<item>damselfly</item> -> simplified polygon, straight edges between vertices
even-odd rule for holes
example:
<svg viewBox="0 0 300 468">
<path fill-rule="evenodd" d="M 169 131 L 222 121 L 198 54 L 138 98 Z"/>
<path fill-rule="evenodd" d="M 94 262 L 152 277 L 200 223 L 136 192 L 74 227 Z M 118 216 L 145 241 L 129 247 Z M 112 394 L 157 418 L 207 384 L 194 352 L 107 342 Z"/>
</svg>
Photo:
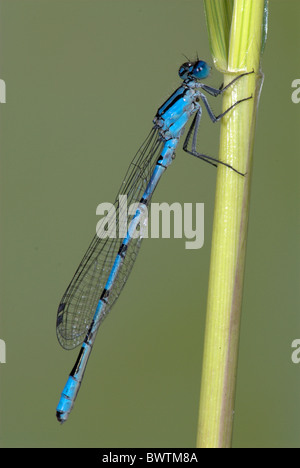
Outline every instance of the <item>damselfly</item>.
<svg viewBox="0 0 300 468">
<path fill-rule="evenodd" d="M 136 203 L 136 211 L 121 240 L 118 236 L 101 238 L 96 234 L 80 264 L 59 305 L 57 316 L 57 334 L 60 344 L 67 350 L 82 344 L 78 357 L 64 388 L 57 409 L 57 419 L 61 422 L 66 421 L 76 398 L 99 326 L 110 310 L 120 293 L 129 275 L 141 244 L 142 236 L 132 236 L 142 219 L 144 211 L 148 207 L 155 189 L 162 175 L 174 159 L 175 150 L 183 133 L 184 128 L 190 117 L 194 117 L 183 145 L 185 151 L 213 165 L 222 164 L 239 174 L 244 175 L 240 171 L 223 162 L 197 152 L 196 147 L 198 131 L 202 112 L 200 101 L 203 103 L 212 122 L 217 122 L 235 106 L 251 97 L 244 98 L 236 102 L 224 112 L 215 116 L 203 91 L 214 97 L 222 94 L 237 80 L 250 73 L 243 73 L 230 82 L 227 86 L 216 89 L 198 81 L 208 77 L 210 68 L 205 61 L 199 60 L 192 62 L 186 62 L 179 68 L 179 75 L 183 82 L 158 110 L 153 121 L 154 125 L 148 136 L 136 154 L 128 170 L 117 195 L 111 215 L 118 221 L 122 208 L 119 195 L 126 195 L 128 204 Z M 192 135 L 191 149 L 187 148 Z"/>
</svg>

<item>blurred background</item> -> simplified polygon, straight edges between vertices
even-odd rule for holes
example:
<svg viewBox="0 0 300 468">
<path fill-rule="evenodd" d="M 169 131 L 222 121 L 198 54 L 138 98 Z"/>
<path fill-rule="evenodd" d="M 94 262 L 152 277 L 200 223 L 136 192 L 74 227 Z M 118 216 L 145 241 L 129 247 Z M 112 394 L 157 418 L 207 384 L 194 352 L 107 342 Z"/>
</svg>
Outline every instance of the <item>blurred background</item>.
<svg viewBox="0 0 300 468">
<path fill-rule="evenodd" d="M 79 351 L 65 352 L 56 341 L 55 325 L 57 306 L 96 229 L 96 205 L 113 200 L 131 159 L 150 129 L 157 108 L 179 84 L 177 70 L 185 59 L 182 54 L 211 62 L 202 1 L 90 0 L 1 0 L 0 5 L 0 78 L 6 81 L 6 104 L 1 105 L 0 222 L 1 248 L 0 335 L 7 347 L 6 364 L 0 364 L 0 446 L 5 447 L 194 447 L 196 438 L 209 262 L 216 176 L 216 169 L 178 150 L 176 159 L 158 186 L 153 202 L 205 203 L 205 243 L 201 250 L 185 250 L 185 239 L 146 239 L 125 289 L 99 332 L 80 393 L 68 422 L 61 427 L 56 420 L 55 411 L 61 391 Z M 254 155 L 254 167 L 242 320 L 233 442 L 233 447 L 300 447 L 300 365 L 292 362 L 292 341 L 300 337 L 299 280 L 299 143 L 300 105 L 292 102 L 292 80 L 300 79 L 299 52 L 299 0 L 271 0 L 270 5 L 269 32 L 262 64 L 265 77 L 258 116 Z M 200 132 L 202 152 L 218 157 L 219 129 L 204 116 Z M 214 69 L 208 82 L 213 86 L 221 85 L 222 76 Z M 210 99 L 214 110 L 221 111 L 221 100 Z"/>
</svg>

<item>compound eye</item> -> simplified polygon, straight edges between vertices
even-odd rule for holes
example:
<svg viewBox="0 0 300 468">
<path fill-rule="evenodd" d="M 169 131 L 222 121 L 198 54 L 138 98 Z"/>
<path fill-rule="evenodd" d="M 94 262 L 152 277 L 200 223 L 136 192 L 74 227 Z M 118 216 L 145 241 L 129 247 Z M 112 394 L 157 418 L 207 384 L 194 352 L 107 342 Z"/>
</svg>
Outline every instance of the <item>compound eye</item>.
<svg viewBox="0 0 300 468">
<path fill-rule="evenodd" d="M 188 78 L 188 75 L 192 72 L 193 68 L 193 64 L 190 62 L 185 62 L 180 68 L 178 72 L 179 76 L 184 80 Z"/>
</svg>

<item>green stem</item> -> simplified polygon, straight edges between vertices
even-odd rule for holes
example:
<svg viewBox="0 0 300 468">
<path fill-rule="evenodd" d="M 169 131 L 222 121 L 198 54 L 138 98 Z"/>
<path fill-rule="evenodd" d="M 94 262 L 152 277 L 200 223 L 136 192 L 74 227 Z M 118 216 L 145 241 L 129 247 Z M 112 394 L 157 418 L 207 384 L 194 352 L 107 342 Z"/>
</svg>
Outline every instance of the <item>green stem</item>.
<svg viewBox="0 0 300 468">
<path fill-rule="evenodd" d="M 224 94 L 223 111 L 238 100 L 252 95 L 253 99 L 240 104 L 222 119 L 219 158 L 239 171 L 247 174 L 243 177 L 220 164 L 218 169 L 212 244 L 205 338 L 202 375 L 197 447 L 231 447 L 240 322 L 249 207 L 253 141 L 257 106 L 262 80 L 260 72 L 260 60 L 262 37 L 262 28 L 264 12 L 264 0 L 235 0 L 228 45 L 228 57 L 214 56 L 215 63 L 227 63 L 224 78 L 224 86 L 242 72 L 255 70 L 253 74 L 241 78 Z M 205 0 L 209 4 L 221 5 L 220 0 Z M 207 16 L 208 24 L 211 17 Z M 215 24 L 214 31 L 218 29 Z"/>
</svg>

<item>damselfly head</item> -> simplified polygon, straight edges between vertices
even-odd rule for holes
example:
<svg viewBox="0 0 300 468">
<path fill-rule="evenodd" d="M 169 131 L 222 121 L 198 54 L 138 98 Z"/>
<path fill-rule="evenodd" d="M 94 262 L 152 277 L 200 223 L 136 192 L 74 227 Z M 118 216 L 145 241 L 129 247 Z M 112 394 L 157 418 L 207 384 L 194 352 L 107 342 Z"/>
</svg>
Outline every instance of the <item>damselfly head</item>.
<svg viewBox="0 0 300 468">
<path fill-rule="evenodd" d="M 198 80 L 203 79 L 209 76 L 210 71 L 211 67 L 204 61 L 200 60 L 198 60 L 194 62 L 186 62 L 180 66 L 178 73 L 181 79 L 185 80 L 188 79 L 196 79 Z"/>
</svg>

